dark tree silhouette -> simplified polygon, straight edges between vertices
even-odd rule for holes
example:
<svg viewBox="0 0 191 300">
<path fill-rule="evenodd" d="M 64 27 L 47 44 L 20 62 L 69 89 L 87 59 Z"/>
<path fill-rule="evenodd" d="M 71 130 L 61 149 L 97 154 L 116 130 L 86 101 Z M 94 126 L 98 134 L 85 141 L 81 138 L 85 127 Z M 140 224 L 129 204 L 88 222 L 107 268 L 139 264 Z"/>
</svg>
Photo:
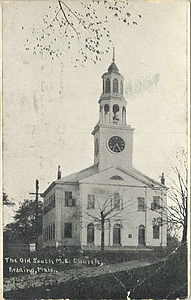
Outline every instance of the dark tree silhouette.
<svg viewBox="0 0 191 300">
<path fill-rule="evenodd" d="M 10 200 L 8 196 L 4 191 L 3 193 L 3 206 L 13 206 L 16 204 L 11 200 Z"/>
<path fill-rule="evenodd" d="M 85 62 L 89 59 L 94 63 L 102 59 L 103 55 L 111 50 L 112 45 L 112 41 L 109 29 L 116 20 L 123 23 L 126 26 L 136 26 L 141 15 L 135 12 L 132 20 L 131 12 L 133 5 L 129 5 L 128 1 L 117 1 L 97 0 L 93 0 L 86 2 L 78 2 L 78 6 L 76 1 L 66 1 L 58 0 L 53 4 L 49 5 L 43 19 L 43 24 L 44 28 L 38 32 L 34 27 L 32 32 L 35 36 L 38 34 L 35 45 L 32 45 L 28 38 L 25 45 L 26 50 L 32 50 L 33 54 L 48 55 L 53 59 L 63 55 L 64 52 L 69 52 L 71 48 L 76 50 L 74 61 L 74 66 L 80 65 L 85 67 Z"/>
<path fill-rule="evenodd" d="M 4 229 L 4 242 L 6 243 L 13 241 L 17 241 L 16 240 L 24 242 L 31 242 L 35 241 L 36 235 L 36 202 L 31 200 L 24 200 L 16 211 L 14 218 L 14 222 L 7 224 Z M 42 203 L 43 202 L 39 201 L 38 210 L 38 233 L 41 234 L 42 230 Z"/>
</svg>

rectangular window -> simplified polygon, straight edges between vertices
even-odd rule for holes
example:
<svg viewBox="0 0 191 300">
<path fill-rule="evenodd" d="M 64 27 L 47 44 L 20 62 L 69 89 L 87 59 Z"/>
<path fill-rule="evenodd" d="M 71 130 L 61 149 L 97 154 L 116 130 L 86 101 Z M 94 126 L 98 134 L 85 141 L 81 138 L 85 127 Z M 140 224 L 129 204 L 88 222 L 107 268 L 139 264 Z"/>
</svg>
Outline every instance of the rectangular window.
<svg viewBox="0 0 191 300">
<path fill-rule="evenodd" d="M 76 206 L 76 202 L 74 198 L 73 200 L 72 193 L 72 192 L 65 191 L 65 206 L 70 206 L 68 207 Z"/>
<path fill-rule="evenodd" d="M 65 223 L 64 233 L 64 237 L 67 238 L 72 238 L 72 223 Z"/>
<path fill-rule="evenodd" d="M 95 209 L 95 195 L 92 195 L 88 194 L 88 199 L 87 208 L 90 209 Z"/>
<path fill-rule="evenodd" d="M 112 207 L 116 210 L 119 210 L 120 208 L 120 199 L 121 201 L 119 193 L 115 193 L 114 196 L 114 207 Z"/>
<path fill-rule="evenodd" d="M 145 202 L 145 198 L 143 197 L 138 197 L 138 211 L 145 211 L 146 207 Z"/>
<path fill-rule="evenodd" d="M 50 240 L 50 226 L 48 226 L 48 240 Z"/>
<path fill-rule="evenodd" d="M 156 210 L 160 208 L 160 197 L 158 196 L 153 196 L 153 203 L 151 203 L 151 208 L 152 210 Z"/>
<path fill-rule="evenodd" d="M 55 222 L 53 225 L 53 239 L 55 239 Z"/>
<path fill-rule="evenodd" d="M 50 227 L 50 238 L 52 241 L 52 224 Z"/>
</svg>

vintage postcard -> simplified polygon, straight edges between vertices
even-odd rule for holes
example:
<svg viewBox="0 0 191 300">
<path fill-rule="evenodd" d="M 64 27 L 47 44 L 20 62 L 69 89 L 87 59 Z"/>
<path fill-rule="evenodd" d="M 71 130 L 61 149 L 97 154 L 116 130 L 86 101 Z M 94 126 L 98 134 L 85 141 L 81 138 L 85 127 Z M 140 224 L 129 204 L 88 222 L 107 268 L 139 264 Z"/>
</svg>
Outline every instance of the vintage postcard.
<svg viewBox="0 0 191 300">
<path fill-rule="evenodd" d="M 3 218 L 2 222 L 3 240 L 3 287 L 2 298 L 8 299 L 189 299 L 188 273 L 189 233 L 189 176 L 188 158 L 189 146 L 189 1 L 183 0 L 165 1 L 119 0 L 82 0 L 16 1 L 2 2 L 2 58 L 3 190 Z"/>
</svg>

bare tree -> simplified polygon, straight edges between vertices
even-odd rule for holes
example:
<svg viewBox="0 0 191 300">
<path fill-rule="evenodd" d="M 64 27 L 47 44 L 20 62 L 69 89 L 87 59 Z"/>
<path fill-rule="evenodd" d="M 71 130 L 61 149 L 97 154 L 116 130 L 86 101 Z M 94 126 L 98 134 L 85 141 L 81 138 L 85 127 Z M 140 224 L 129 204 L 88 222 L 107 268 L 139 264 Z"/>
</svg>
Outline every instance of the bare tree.
<svg viewBox="0 0 191 300">
<path fill-rule="evenodd" d="M 54 3 L 49 4 L 43 18 L 43 28 L 40 30 L 33 28 L 32 32 L 35 36 L 37 35 L 35 44 L 32 44 L 28 38 L 25 44 L 25 50 L 32 50 L 33 54 L 38 54 L 43 55 L 48 54 L 53 59 L 61 56 L 64 52 L 68 52 L 71 48 L 77 50 L 76 56 L 74 60 L 74 66 L 81 65 L 83 67 L 88 58 L 94 63 L 102 59 L 103 55 L 110 51 L 112 44 L 110 28 L 112 23 L 116 21 L 121 22 L 126 26 L 132 25 L 133 26 L 137 25 L 141 15 L 134 11 L 133 19 L 130 12 L 133 10 L 133 5 L 128 3 L 128 0 L 124 1 L 90 0 L 92 1 L 84 2 L 58 0 Z"/>
<path fill-rule="evenodd" d="M 119 193 L 115 193 L 114 196 L 109 195 L 105 201 L 100 201 L 99 197 L 95 198 L 98 205 L 98 209 L 96 209 L 95 214 L 88 212 L 90 211 L 85 211 L 85 214 L 97 223 L 98 227 L 100 226 L 101 232 L 101 252 L 104 252 L 105 248 L 105 226 L 106 222 L 109 222 L 117 217 L 118 217 L 118 220 L 122 220 L 122 218 L 123 218 L 121 214 L 127 207 L 129 208 L 132 204 L 131 198 L 128 202 L 123 202 L 123 196 L 124 191 L 123 191 L 120 197 Z"/>
<path fill-rule="evenodd" d="M 182 238 L 181 240 L 183 244 L 187 239 L 188 212 L 188 176 L 187 157 L 187 152 L 182 148 L 176 152 L 176 162 L 172 162 L 172 159 L 168 159 L 170 165 L 173 172 L 173 178 L 171 177 L 168 178 L 171 183 L 167 193 L 168 199 L 168 203 L 166 206 L 162 201 L 161 197 L 161 204 L 157 210 L 161 215 L 161 211 L 165 215 L 165 219 L 158 218 L 159 224 L 161 227 L 164 223 L 168 224 L 169 229 L 176 228 L 182 228 Z"/>
<path fill-rule="evenodd" d="M 187 236 L 188 214 L 188 175 L 187 158 L 187 154 L 185 150 L 184 149 L 180 149 L 176 156 L 177 160 L 177 165 L 174 166 L 172 165 L 173 170 L 176 176 L 176 180 L 173 180 L 173 184 L 169 191 L 169 195 L 168 195 L 170 199 L 173 203 L 173 205 L 170 205 L 168 211 L 168 222 L 171 224 L 178 224 L 183 228 L 182 239 L 182 243 L 186 241 L 187 240 Z"/>
</svg>

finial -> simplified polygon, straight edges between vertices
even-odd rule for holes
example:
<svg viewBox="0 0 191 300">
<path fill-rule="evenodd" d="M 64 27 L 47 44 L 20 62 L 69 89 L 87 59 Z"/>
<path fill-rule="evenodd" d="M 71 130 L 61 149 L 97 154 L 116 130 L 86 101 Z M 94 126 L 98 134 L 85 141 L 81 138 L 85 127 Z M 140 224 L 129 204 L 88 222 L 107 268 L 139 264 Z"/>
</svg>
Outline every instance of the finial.
<svg viewBox="0 0 191 300">
<path fill-rule="evenodd" d="M 115 62 L 115 47 L 113 47 L 113 62 Z"/>
<path fill-rule="evenodd" d="M 58 168 L 57 179 L 61 179 L 61 170 L 59 165 Z"/>
</svg>

